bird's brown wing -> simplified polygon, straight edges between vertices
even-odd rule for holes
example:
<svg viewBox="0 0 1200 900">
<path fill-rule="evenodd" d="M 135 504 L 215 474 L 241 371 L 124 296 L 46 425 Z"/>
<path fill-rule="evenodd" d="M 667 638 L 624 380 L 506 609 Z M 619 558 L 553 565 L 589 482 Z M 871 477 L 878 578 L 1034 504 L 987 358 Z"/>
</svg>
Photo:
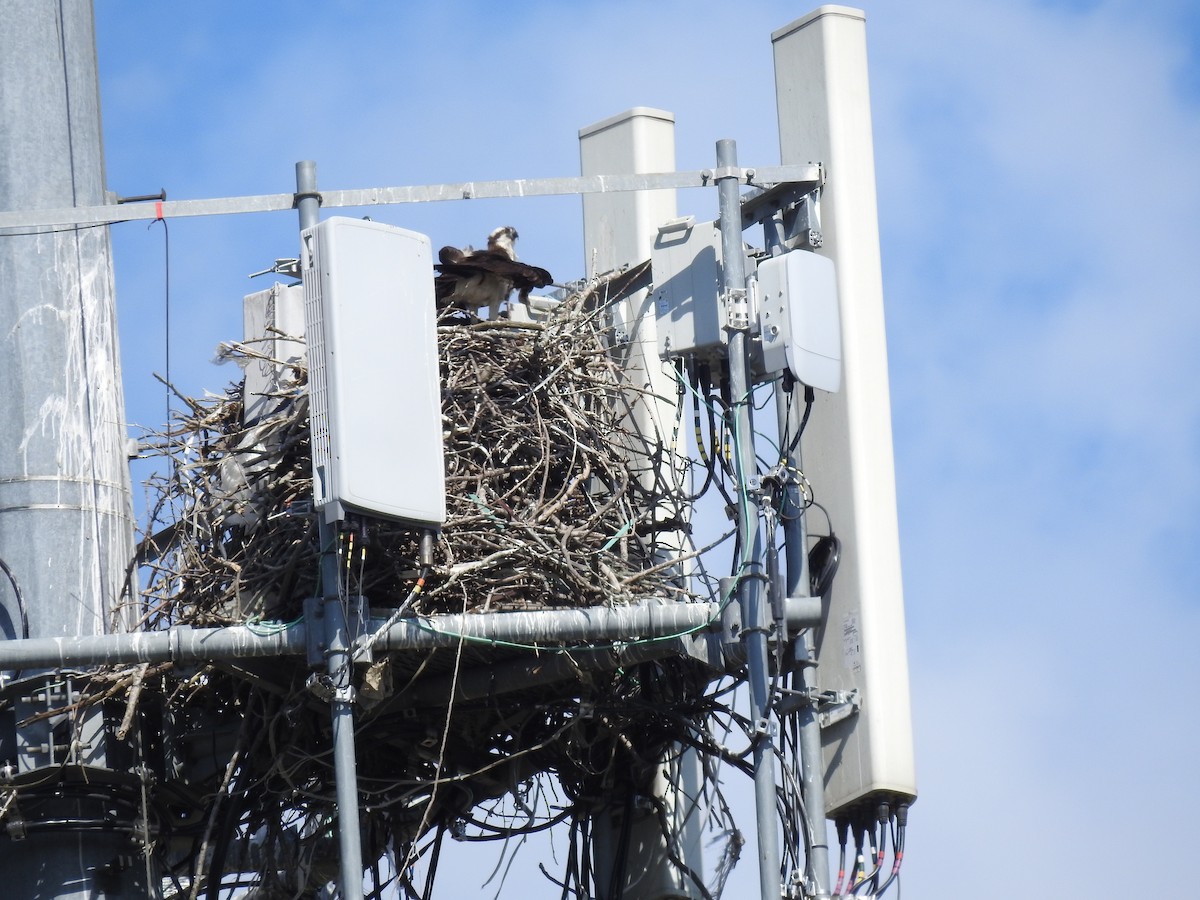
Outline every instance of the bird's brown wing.
<svg viewBox="0 0 1200 900">
<path fill-rule="evenodd" d="M 519 266 L 521 271 L 510 274 L 515 289 L 521 292 L 522 296 L 527 295 L 530 290 L 551 285 L 553 281 L 551 274 L 546 270 L 539 267 L 526 265 L 521 263 L 513 264 Z"/>
<path fill-rule="evenodd" d="M 440 263 L 445 264 L 452 264 L 460 261 L 468 255 L 468 252 L 456 247 L 447 245 L 442 247 L 439 251 L 438 256 Z"/>
<path fill-rule="evenodd" d="M 503 250 L 486 250 L 464 253 L 452 247 L 445 247 L 439 253 L 440 262 L 433 267 L 439 273 L 435 280 L 435 295 L 440 305 L 453 303 L 461 283 L 467 291 L 473 294 L 486 283 L 506 296 L 508 291 L 517 289 L 523 298 L 534 288 L 544 287 L 553 283 L 552 276 L 547 270 L 511 259 Z M 496 302 L 495 298 L 489 298 L 488 303 Z"/>
<path fill-rule="evenodd" d="M 490 274 L 512 280 L 518 287 L 544 287 L 552 283 L 553 279 L 547 270 L 510 259 L 502 251 L 477 251 L 456 260 L 443 259 L 434 267 L 441 275 L 455 275 L 459 277 L 467 277 L 482 273 Z"/>
</svg>

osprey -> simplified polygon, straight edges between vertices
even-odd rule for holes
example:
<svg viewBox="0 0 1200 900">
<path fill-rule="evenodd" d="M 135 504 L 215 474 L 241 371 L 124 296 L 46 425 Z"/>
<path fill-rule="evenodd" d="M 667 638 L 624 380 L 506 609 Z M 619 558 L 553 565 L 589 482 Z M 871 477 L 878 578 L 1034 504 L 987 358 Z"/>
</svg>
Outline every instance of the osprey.
<svg viewBox="0 0 1200 900">
<path fill-rule="evenodd" d="M 462 309 L 474 313 L 485 305 L 489 310 L 489 319 L 495 320 L 512 290 L 517 290 L 522 302 L 526 301 L 531 290 L 552 284 L 552 276 L 544 269 L 518 262 L 513 245 L 519 234 L 512 226 L 501 226 L 490 233 L 486 249 L 477 251 L 445 245 L 439 252 L 439 263 L 433 267 L 439 272 L 435 279 L 435 294 L 438 311 L 450 308 Z"/>
</svg>

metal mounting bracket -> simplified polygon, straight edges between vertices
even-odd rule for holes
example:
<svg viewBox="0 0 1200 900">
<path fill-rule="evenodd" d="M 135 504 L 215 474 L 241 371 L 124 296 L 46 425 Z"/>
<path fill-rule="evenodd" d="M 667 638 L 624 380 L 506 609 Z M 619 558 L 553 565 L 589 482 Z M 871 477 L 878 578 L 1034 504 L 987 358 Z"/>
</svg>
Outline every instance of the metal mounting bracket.
<svg viewBox="0 0 1200 900">
<path fill-rule="evenodd" d="M 861 707 L 861 701 L 859 692 L 857 688 L 847 692 L 837 691 L 821 692 L 821 696 L 818 700 L 818 721 L 822 729 L 826 728 L 853 716 L 857 715 Z"/>
<path fill-rule="evenodd" d="M 326 599 L 318 597 L 307 597 L 304 601 L 304 613 L 307 661 L 309 668 L 316 670 L 325 670 L 328 644 L 325 626 L 325 609 Z M 354 663 L 368 665 L 374 661 L 374 655 L 367 649 L 359 648 L 357 642 L 366 630 L 367 599 L 360 595 L 351 595 L 339 601 L 347 604 L 347 640 L 355 649 Z"/>
<path fill-rule="evenodd" d="M 743 287 L 727 291 L 723 304 L 726 312 L 726 326 L 727 330 L 748 331 L 750 327 L 751 311 L 747 290 Z"/>
<path fill-rule="evenodd" d="M 823 729 L 857 714 L 861 707 L 861 697 L 858 688 L 846 691 L 821 690 L 814 687 L 804 690 L 780 689 L 785 696 L 778 702 L 776 710 L 778 715 L 782 717 L 798 711 L 807 706 L 816 707 L 818 722 Z"/>
</svg>

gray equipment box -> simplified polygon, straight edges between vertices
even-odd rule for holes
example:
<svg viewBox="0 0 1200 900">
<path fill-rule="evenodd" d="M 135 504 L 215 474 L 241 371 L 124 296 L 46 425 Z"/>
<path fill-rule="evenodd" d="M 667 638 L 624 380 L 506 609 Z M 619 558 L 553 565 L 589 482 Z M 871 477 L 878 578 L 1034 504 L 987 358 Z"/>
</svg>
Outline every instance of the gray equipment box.
<svg viewBox="0 0 1200 900">
<path fill-rule="evenodd" d="M 716 357 L 724 355 L 723 347 L 728 341 L 723 300 L 720 233 L 715 222 L 696 223 L 689 217 L 668 223 L 660 228 L 651 255 L 654 288 L 653 299 L 656 318 L 658 350 L 662 359 L 684 356 Z"/>
</svg>

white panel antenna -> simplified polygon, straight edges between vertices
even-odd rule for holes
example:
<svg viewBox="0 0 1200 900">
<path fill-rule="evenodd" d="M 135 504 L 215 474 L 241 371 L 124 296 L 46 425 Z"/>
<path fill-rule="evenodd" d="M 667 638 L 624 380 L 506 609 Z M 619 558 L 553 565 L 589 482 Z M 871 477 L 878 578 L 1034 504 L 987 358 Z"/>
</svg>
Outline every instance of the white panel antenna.
<svg viewBox="0 0 1200 900">
<path fill-rule="evenodd" d="M 243 394 L 243 423 L 249 426 L 274 411 L 280 402 L 279 393 L 286 388 L 292 366 L 301 362 L 305 357 L 304 332 L 304 299 L 302 286 L 275 283 L 268 289 L 245 296 L 243 302 L 244 339 L 256 354 L 245 363 L 245 384 Z"/>
<path fill-rule="evenodd" d="M 309 366 L 311 431 L 315 501 L 328 523 L 342 519 L 350 511 L 428 526 L 438 526 L 445 521 L 445 486 L 431 242 L 427 236 L 384 224 L 336 216 L 302 232 L 302 267 Z"/>
<path fill-rule="evenodd" d="M 826 625 L 818 636 L 816 681 L 822 690 L 858 692 L 862 702 L 859 712 L 823 730 L 828 816 L 844 817 L 881 799 L 912 799 L 916 792 L 895 485 L 864 16 L 860 10 L 839 6 L 825 6 L 773 33 L 781 159 L 784 165 L 820 161 L 828 174 L 822 193 L 822 252 L 837 265 L 843 360 L 843 389 L 837 394 L 818 393 L 804 438 L 802 466 L 842 543 L 840 566 L 828 596 Z"/>
</svg>

